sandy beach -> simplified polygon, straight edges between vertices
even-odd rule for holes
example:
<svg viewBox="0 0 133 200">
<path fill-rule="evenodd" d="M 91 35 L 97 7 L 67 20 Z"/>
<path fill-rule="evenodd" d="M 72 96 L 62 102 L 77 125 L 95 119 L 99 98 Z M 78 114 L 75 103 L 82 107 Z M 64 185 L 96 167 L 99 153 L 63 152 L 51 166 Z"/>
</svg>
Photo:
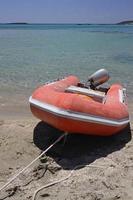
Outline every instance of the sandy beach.
<svg viewBox="0 0 133 200">
<path fill-rule="evenodd" d="M 120 133 L 115 136 L 106 138 L 76 135 L 68 135 L 65 141 L 61 141 L 57 144 L 44 156 L 36 162 L 21 175 L 17 178 L 8 186 L 0 192 L 0 200 L 6 199 L 16 200 L 20 199 L 25 200 L 31 200 L 35 191 L 42 186 L 57 180 L 67 177 L 76 166 L 83 165 L 74 170 L 70 177 L 68 179 L 50 187 L 43 189 L 35 198 L 39 200 L 44 199 L 53 200 L 75 200 L 79 199 L 94 200 L 114 200 L 118 199 L 123 200 L 133 200 L 133 178 L 132 174 L 133 166 L 133 141 L 131 140 L 132 124 L 131 127 L 128 127 Z M 56 133 L 48 134 L 46 131 L 47 125 L 33 117 L 30 112 L 28 102 L 25 97 L 23 104 L 21 103 L 13 107 L 12 105 L 5 106 L 1 106 L 0 125 L 0 156 L 1 160 L 0 169 L 0 185 L 1 187 L 15 175 L 33 160 L 61 134 Z M 132 114 L 132 106 L 130 106 L 130 111 Z"/>
<path fill-rule="evenodd" d="M 21 1 L 13 0 L 7 0 L 5 1 L 0 1 L 0 200 L 133 200 L 133 142 L 132 138 L 133 130 L 133 1 L 129 0 L 124 1 L 118 0 L 104 1 L 92 0 L 80 1 L 56 0 L 45 1 L 25 0 Z M 43 119 L 52 124 L 61 129 L 72 132 L 77 131 L 87 133 L 88 131 L 92 133 L 99 131 L 99 134 L 108 134 L 120 125 L 124 128 L 124 124 L 128 123 L 128 114 L 122 105 L 117 107 L 118 97 L 117 88 L 119 91 L 119 102 L 125 103 L 127 93 L 127 101 L 129 106 L 130 124 L 123 130 L 117 134 L 109 137 L 102 137 L 79 134 L 65 134 L 49 125 L 35 118 L 30 111 L 29 98 L 31 96 L 32 105 L 36 105 L 42 109 L 41 116 L 44 108 L 46 115 Z M 78 76 L 79 80 L 71 77 L 72 82 L 67 80 L 58 85 L 49 86 L 36 92 L 39 98 L 33 93 L 37 88 L 46 84 L 69 76 L 70 75 Z M 64 135 L 64 137 L 48 151 L 44 153 L 43 152 L 59 138 Z M 110 86 L 116 83 L 122 85 L 123 90 L 115 85 L 112 89 Z M 93 89 L 97 89 L 100 91 L 87 91 L 86 85 Z M 74 89 L 68 86 L 82 86 L 86 87 Z M 58 121 L 55 117 L 50 117 L 53 112 L 58 117 Z M 106 88 L 111 88 L 108 94 L 106 96 Z M 87 125 L 88 121 L 93 123 L 93 127 Z M 94 74 L 99 69 L 107 69 Z M 75 92 L 78 93 L 69 95 L 68 92 Z M 108 102 L 105 107 L 100 104 Z M 75 120 L 80 120 L 78 126 Z M 112 126 L 110 131 L 108 125 Z M 63 91 L 68 93 L 63 95 Z M 42 188 L 38 193 L 35 192 Z M 65 117 L 68 119 L 65 123 Z M 48 108 L 50 113 L 47 113 Z"/>
</svg>

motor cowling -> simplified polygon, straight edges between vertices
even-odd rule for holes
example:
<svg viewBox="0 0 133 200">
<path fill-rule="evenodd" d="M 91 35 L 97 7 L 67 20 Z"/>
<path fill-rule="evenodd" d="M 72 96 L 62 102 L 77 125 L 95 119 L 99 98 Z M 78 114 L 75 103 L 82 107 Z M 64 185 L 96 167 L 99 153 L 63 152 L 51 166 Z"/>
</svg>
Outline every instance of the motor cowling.
<svg viewBox="0 0 133 200">
<path fill-rule="evenodd" d="M 105 69 L 101 69 L 97 71 L 90 76 L 89 76 L 88 80 L 90 83 L 90 87 L 94 87 L 94 88 L 108 81 L 110 77 L 108 71 Z"/>
</svg>

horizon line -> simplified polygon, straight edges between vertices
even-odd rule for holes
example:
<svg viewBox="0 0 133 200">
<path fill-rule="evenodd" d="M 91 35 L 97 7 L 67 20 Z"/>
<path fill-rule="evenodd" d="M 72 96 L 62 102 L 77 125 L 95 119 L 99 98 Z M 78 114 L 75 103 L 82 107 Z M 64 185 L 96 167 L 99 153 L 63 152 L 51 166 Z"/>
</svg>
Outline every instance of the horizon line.
<svg viewBox="0 0 133 200">
<path fill-rule="evenodd" d="M 20 25 L 18 24 L 22 25 L 20 24 L 24 25 L 37 24 L 39 25 L 40 24 L 44 25 L 42 24 L 52 24 L 50 25 L 55 24 L 59 24 L 60 25 L 65 24 L 80 25 L 116 25 L 123 22 L 130 23 L 130 22 L 133 23 L 133 21 L 131 20 L 127 20 L 129 21 L 125 21 L 110 23 L 98 23 L 94 22 L 94 23 L 89 22 L 91 23 L 87 22 L 63 22 L 65 23 L 61 22 L 0 22 L 0 24 L 13 24 L 11 25 L 15 24 L 18 25 L 16 24 Z"/>
</svg>

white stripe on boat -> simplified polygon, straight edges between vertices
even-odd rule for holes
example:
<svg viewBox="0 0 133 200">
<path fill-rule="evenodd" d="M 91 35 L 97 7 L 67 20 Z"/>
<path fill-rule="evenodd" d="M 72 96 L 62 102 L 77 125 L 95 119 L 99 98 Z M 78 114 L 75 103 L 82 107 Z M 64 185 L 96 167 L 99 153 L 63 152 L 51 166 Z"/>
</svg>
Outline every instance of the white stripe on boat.
<svg viewBox="0 0 133 200">
<path fill-rule="evenodd" d="M 129 118 L 125 118 L 121 120 L 108 119 L 103 117 L 89 115 L 84 113 L 85 114 L 80 114 L 82 113 L 72 111 L 59 108 L 53 105 L 48 104 L 32 98 L 32 95 L 29 99 L 30 104 L 40 109 L 48 112 L 53 114 L 57 116 L 64 117 L 70 119 L 81 121 L 96 123 L 101 124 L 112 126 L 120 126 L 125 125 L 129 123 Z"/>
</svg>

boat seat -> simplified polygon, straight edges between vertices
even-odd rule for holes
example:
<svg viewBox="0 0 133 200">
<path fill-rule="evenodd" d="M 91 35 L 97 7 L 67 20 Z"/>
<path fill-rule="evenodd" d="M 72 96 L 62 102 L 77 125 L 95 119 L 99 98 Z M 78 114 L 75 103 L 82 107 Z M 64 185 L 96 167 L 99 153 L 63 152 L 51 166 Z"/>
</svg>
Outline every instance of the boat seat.
<svg viewBox="0 0 133 200">
<path fill-rule="evenodd" d="M 74 86 L 70 86 L 64 91 L 68 92 L 82 94 L 93 98 L 101 102 L 104 100 L 105 96 L 105 92 L 98 91 L 90 89 L 91 88 L 87 89 L 89 88 L 85 88 Z"/>
</svg>

